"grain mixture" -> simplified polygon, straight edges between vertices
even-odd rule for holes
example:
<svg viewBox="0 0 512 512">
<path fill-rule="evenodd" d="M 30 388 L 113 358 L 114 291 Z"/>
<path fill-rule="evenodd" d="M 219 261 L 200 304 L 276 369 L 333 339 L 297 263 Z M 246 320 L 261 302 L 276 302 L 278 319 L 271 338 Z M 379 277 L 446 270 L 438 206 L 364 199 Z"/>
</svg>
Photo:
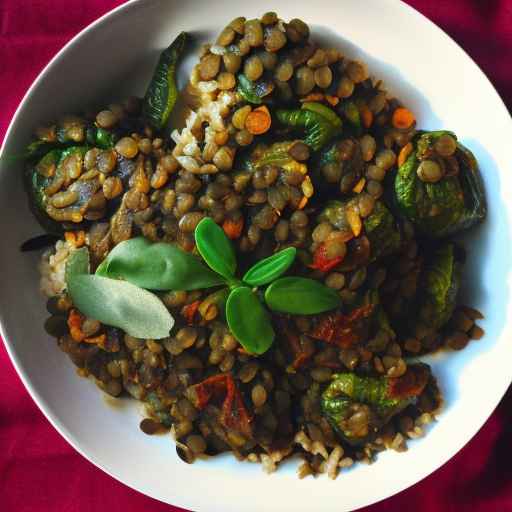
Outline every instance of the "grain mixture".
<svg viewBox="0 0 512 512">
<path fill-rule="evenodd" d="M 140 427 L 147 435 L 171 431 L 179 456 L 186 462 L 230 450 L 240 460 L 260 462 L 271 473 L 283 459 L 297 453 L 304 459 L 298 470 L 299 478 L 324 472 L 331 478 L 358 461 L 370 462 L 383 449 L 405 450 L 407 439 L 420 437 L 443 401 L 429 366 L 410 360 L 443 347 L 459 350 L 484 333 L 475 323 L 481 313 L 456 303 L 465 251 L 452 236 L 485 218 L 485 202 L 475 159 L 450 131 L 419 131 L 412 111 L 386 92 L 381 81 L 370 77 L 366 64 L 346 58 L 340 48 L 323 48 L 314 43 L 307 24 L 297 18 L 286 23 L 271 11 L 258 19 L 235 18 L 221 32 L 214 43 L 203 46 L 184 94 L 190 109 L 184 126 L 171 132 L 165 130 L 177 93 L 173 75 L 187 36 L 183 34 L 162 54 L 146 96 L 111 105 L 96 113 L 64 117 L 58 123 L 36 129 L 37 139 L 27 148 L 27 186 L 35 215 L 60 240 L 41 256 L 41 289 L 48 297 L 49 316 L 45 327 L 84 376 L 92 377 L 102 390 L 115 397 L 127 394 L 145 403 L 147 414 Z M 137 325 L 108 311 L 91 316 L 97 296 L 108 284 L 106 311 L 113 304 L 135 308 L 122 287 L 138 286 L 136 296 L 168 326 L 164 337 L 143 313 Z M 180 282 L 179 268 L 203 285 Z"/>
</svg>

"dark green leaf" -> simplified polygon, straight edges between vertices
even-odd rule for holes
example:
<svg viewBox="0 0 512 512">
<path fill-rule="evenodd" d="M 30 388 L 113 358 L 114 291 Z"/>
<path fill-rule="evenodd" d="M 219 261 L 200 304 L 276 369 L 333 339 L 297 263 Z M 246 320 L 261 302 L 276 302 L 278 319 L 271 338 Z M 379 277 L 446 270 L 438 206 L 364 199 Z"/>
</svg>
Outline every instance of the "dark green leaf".
<svg viewBox="0 0 512 512">
<path fill-rule="evenodd" d="M 293 247 L 289 247 L 265 259 L 261 260 L 250 268 L 243 277 L 243 281 L 252 286 L 259 286 L 270 283 L 281 275 L 291 266 L 295 259 L 296 255 L 296 249 Z"/>
<path fill-rule="evenodd" d="M 455 248 L 453 244 L 446 244 L 437 249 L 432 258 L 428 261 L 424 276 L 422 277 L 421 296 L 419 312 L 420 320 L 426 325 L 436 329 L 442 327 L 450 318 L 455 308 L 457 296 L 461 281 L 461 263 L 456 259 L 455 252 Z"/>
<path fill-rule="evenodd" d="M 387 208 L 382 201 L 377 201 L 372 212 L 368 217 L 364 219 L 364 223 L 365 233 L 370 242 L 371 256 L 371 262 L 396 252 L 400 248 L 401 242 L 401 234 L 391 213 Z"/>
<path fill-rule="evenodd" d="M 96 271 L 96 275 L 125 280 L 143 288 L 155 290 L 192 290 L 212 287 L 226 283 L 223 279 L 208 268 L 195 256 L 184 251 L 174 245 L 166 243 L 152 243 L 140 236 L 123 242 L 114 247 Z"/>
<path fill-rule="evenodd" d="M 415 386 L 404 386 L 399 395 L 393 393 L 394 388 L 388 377 L 377 377 L 359 376 L 352 373 L 341 373 L 333 375 L 332 381 L 322 394 L 321 403 L 322 414 L 326 417 L 335 431 L 351 444 L 358 445 L 364 443 L 369 439 L 368 432 L 375 431 L 410 404 L 415 402 L 417 397 L 422 391 L 427 383 L 430 373 L 429 367 L 425 365 L 411 365 L 408 371 L 414 374 Z M 369 418 L 369 428 L 365 430 L 353 430 L 351 421 L 347 421 L 348 412 L 355 403 L 361 403 L 367 405 L 372 413 Z"/>
<path fill-rule="evenodd" d="M 128 282 L 92 275 L 77 275 L 67 280 L 67 289 L 74 305 L 81 313 L 106 325 L 117 327 L 134 337 L 146 339 L 160 339 L 168 336 L 174 324 L 174 320 L 164 305 L 157 296 Z"/>
<path fill-rule="evenodd" d="M 295 314 L 315 314 L 334 309 L 341 305 L 341 299 L 336 291 L 324 285 L 318 281 L 312 279 L 297 277 L 284 277 L 273 282 L 265 291 L 265 300 L 270 309 L 280 312 Z"/>
<path fill-rule="evenodd" d="M 166 125 L 177 98 L 176 71 L 177 62 L 184 49 L 187 37 L 186 33 L 182 31 L 173 42 L 161 55 L 145 95 L 143 102 L 143 114 L 148 121 L 155 129 L 160 130 Z"/>
<path fill-rule="evenodd" d="M 222 276 L 227 279 L 234 277 L 236 269 L 236 259 L 234 250 L 232 245 L 222 229 L 211 218 L 207 217 L 200 221 L 195 230 L 195 238 L 197 249 L 210 268 Z"/>
<path fill-rule="evenodd" d="M 235 337 L 248 352 L 257 355 L 261 354 L 268 350 L 274 341 L 275 334 L 271 322 L 270 317 L 255 294 L 250 288 L 244 287 L 238 287 L 231 291 L 226 304 L 226 316 L 229 328 Z"/>
<path fill-rule="evenodd" d="M 482 184 L 475 158 L 469 150 L 460 144 L 457 145 L 457 150 L 453 156 L 458 167 L 458 173 L 449 173 L 436 183 L 425 183 L 418 178 L 417 171 L 420 161 L 425 155 L 430 156 L 436 140 L 443 135 L 448 134 L 456 138 L 451 132 L 441 131 L 435 132 L 422 132 L 414 142 L 414 150 L 403 165 L 398 169 L 394 184 L 395 198 L 400 212 L 413 223 L 424 236 L 435 238 L 447 236 L 463 230 L 483 220 L 486 214 L 486 202 Z M 451 164 L 448 160 L 439 160 L 443 167 L 450 168 Z"/>
</svg>

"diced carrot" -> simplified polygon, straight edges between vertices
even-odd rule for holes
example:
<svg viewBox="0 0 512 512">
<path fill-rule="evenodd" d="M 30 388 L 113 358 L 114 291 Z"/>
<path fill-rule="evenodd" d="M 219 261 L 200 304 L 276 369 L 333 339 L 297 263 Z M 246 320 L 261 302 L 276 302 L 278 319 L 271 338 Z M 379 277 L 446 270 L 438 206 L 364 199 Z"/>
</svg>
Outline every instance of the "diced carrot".
<svg viewBox="0 0 512 512">
<path fill-rule="evenodd" d="M 297 210 L 302 210 L 306 205 L 308 201 L 308 198 L 305 196 L 303 196 L 300 201 L 297 208 L 299 209 Z"/>
<path fill-rule="evenodd" d="M 339 103 L 340 99 L 336 96 L 326 95 L 325 98 L 326 100 L 330 105 L 334 107 L 335 106 Z"/>
<path fill-rule="evenodd" d="M 403 165 L 406 161 L 413 150 L 413 146 L 410 142 L 401 148 L 398 158 L 398 165 L 399 167 Z"/>
<path fill-rule="evenodd" d="M 363 126 L 368 129 L 372 125 L 373 121 L 373 114 L 366 104 L 362 104 L 359 106 L 359 110 Z"/>
<path fill-rule="evenodd" d="M 82 332 L 81 328 L 83 320 L 83 316 L 75 309 L 71 309 L 68 318 L 67 322 L 71 337 L 74 341 L 79 342 L 83 341 L 85 339 L 86 335 Z"/>
<path fill-rule="evenodd" d="M 266 132 L 270 129 L 271 123 L 271 116 L 269 111 L 266 106 L 262 106 L 255 109 L 250 113 L 248 115 L 245 121 L 245 127 L 250 133 L 254 135 L 258 135 L 262 134 Z"/>
<path fill-rule="evenodd" d="M 318 93 L 311 93 L 304 97 L 299 100 L 301 102 L 316 102 L 321 101 L 325 98 L 323 93 L 316 92 Z"/>
<path fill-rule="evenodd" d="M 100 334 L 102 335 L 97 335 L 99 336 L 85 338 L 83 341 L 90 344 L 95 344 L 104 349 L 106 340 L 106 335 L 104 334 Z"/>
<path fill-rule="evenodd" d="M 394 128 L 401 129 L 407 129 L 411 127 L 415 122 L 415 118 L 412 112 L 405 108 L 399 107 L 393 112 L 392 119 L 392 124 Z"/>
<path fill-rule="evenodd" d="M 359 194 L 363 189 L 365 185 L 366 181 L 366 180 L 364 177 L 360 179 L 353 188 L 353 192 Z"/>
<path fill-rule="evenodd" d="M 85 232 L 82 230 L 78 231 L 68 231 L 64 233 L 65 240 L 69 243 L 71 243 L 75 248 L 79 248 L 83 246 L 85 243 Z"/>
<path fill-rule="evenodd" d="M 232 240 L 238 239 L 241 235 L 243 228 L 244 224 L 244 220 L 242 216 L 238 220 L 226 219 L 223 223 L 222 227 L 227 237 Z"/>
</svg>

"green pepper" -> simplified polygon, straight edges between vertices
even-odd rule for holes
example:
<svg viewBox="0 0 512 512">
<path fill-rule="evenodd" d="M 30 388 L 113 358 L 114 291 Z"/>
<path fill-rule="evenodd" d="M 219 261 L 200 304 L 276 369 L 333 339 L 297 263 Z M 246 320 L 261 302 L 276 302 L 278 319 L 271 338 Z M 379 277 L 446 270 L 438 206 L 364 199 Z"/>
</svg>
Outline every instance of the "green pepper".
<svg viewBox="0 0 512 512">
<path fill-rule="evenodd" d="M 154 71 L 153 76 L 144 96 L 142 112 L 147 121 L 157 130 L 163 129 L 167 123 L 171 112 L 176 102 L 178 93 L 176 82 L 176 69 L 177 63 L 184 49 L 187 38 L 186 32 L 181 32 L 169 47 L 163 51 L 156 67 Z"/>
<path fill-rule="evenodd" d="M 280 109 L 276 111 L 276 116 L 279 122 L 287 126 L 301 130 L 304 130 L 305 134 L 303 141 L 315 151 L 320 149 L 326 145 L 330 140 L 341 132 L 341 127 L 334 124 L 324 115 L 312 110 L 302 109 L 288 110 Z"/>
<path fill-rule="evenodd" d="M 451 317 L 456 305 L 457 294 L 461 283 L 462 265 L 457 256 L 457 252 L 453 243 L 443 245 L 436 250 L 431 258 L 427 261 L 425 270 L 421 278 L 418 315 L 421 322 L 426 325 L 435 329 L 442 327 Z"/>
<path fill-rule="evenodd" d="M 241 72 L 237 77 L 237 92 L 241 95 L 243 99 L 249 103 L 258 105 L 263 102 L 263 98 L 271 94 L 274 88 L 273 82 L 263 79 L 256 81 L 252 81 L 243 74 Z"/>
<path fill-rule="evenodd" d="M 296 141 L 284 141 L 275 143 L 269 146 L 260 145 L 256 150 L 252 152 L 244 162 L 244 167 L 248 170 L 255 171 L 267 165 L 273 165 L 278 167 L 287 172 L 299 172 L 302 174 L 306 174 L 308 170 L 307 165 L 296 160 L 290 155 L 289 151 Z"/>
<path fill-rule="evenodd" d="M 32 211 L 41 226 L 48 232 L 58 234 L 62 232 L 62 228 L 61 224 L 51 219 L 47 213 L 48 198 L 46 192 L 47 187 L 51 186 L 52 182 L 60 177 L 62 172 L 61 163 L 69 156 L 75 152 L 80 152 L 83 157 L 89 146 L 72 146 L 65 149 L 54 149 L 50 151 L 44 156 L 40 160 L 35 166 L 28 165 L 24 174 L 25 185 L 29 198 L 29 203 Z M 48 170 L 53 167 L 52 173 Z"/>
<path fill-rule="evenodd" d="M 322 412 L 336 432 L 344 439 L 351 444 L 358 445 L 366 442 L 386 423 L 395 415 L 416 401 L 417 397 L 422 393 L 430 377 L 430 369 L 425 364 L 409 365 L 406 374 L 398 378 L 359 376 L 353 373 L 344 373 L 334 374 L 331 382 L 322 394 L 321 401 Z M 359 412 L 360 419 L 366 417 L 366 421 L 351 422 L 351 416 Z"/>
<path fill-rule="evenodd" d="M 443 158 L 435 153 L 435 142 L 444 135 L 456 136 L 450 132 L 438 131 L 422 133 L 414 142 L 414 150 L 399 168 L 394 183 L 395 200 L 401 214 L 411 221 L 424 236 L 434 238 L 444 237 L 464 230 L 483 220 L 486 215 L 486 204 L 484 192 L 476 161 L 472 153 L 458 142 L 456 150 L 451 158 Z M 432 183 L 422 181 L 417 174 L 420 163 L 426 159 L 430 160 L 434 159 L 442 169 L 451 167 L 440 180 Z"/>
</svg>

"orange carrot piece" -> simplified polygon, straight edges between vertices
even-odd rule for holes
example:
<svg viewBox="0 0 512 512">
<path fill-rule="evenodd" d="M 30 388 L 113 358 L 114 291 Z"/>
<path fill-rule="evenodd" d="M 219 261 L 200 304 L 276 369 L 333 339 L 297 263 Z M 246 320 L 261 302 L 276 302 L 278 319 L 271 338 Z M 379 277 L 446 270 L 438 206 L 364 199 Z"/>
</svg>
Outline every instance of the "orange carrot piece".
<svg viewBox="0 0 512 512">
<path fill-rule="evenodd" d="M 413 150 L 413 146 L 410 142 L 403 146 L 399 153 L 398 160 L 398 165 L 399 167 L 403 165 L 406 161 Z"/>
<path fill-rule="evenodd" d="M 326 94 L 325 98 L 328 103 L 332 106 L 336 106 L 339 102 L 340 100 L 337 96 L 327 95 Z"/>
<path fill-rule="evenodd" d="M 262 134 L 266 132 L 270 129 L 271 123 L 271 116 L 269 110 L 265 105 L 256 109 L 249 113 L 246 119 L 245 124 L 246 129 L 253 135 L 258 135 Z"/>
<path fill-rule="evenodd" d="M 79 248 L 83 246 L 85 243 L 85 232 L 82 230 L 78 231 L 68 231 L 64 233 L 65 240 L 69 243 L 71 243 L 75 248 Z"/>
<path fill-rule="evenodd" d="M 242 216 L 238 220 L 226 219 L 223 223 L 222 227 L 226 235 L 229 239 L 234 240 L 240 237 L 244 226 L 244 220 Z"/>
<path fill-rule="evenodd" d="M 308 201 L 308 198 L 305 196 L 303 196 L 300 201 L 298 205 L 298 210 L 302 210 L 306 205 Z"/>
<path fill-rule="evenodd" d="M 301 102 L 318 102 L 323 100 L 324 98 L 324 94 L 322 93 L 316 92 L 318 93 L 311 93 L 304 97 L 298 100 Z"/>
<path fill-rule="evenodd" d="M 399 107 L 393 112 L 392 119 L 392 124 L 394 128 L 401 129 L 407 129 L 411 127 L 415 122 L 415 118 L 412 112 L 405 108 Z"/>
<path fill-rule="evenodd" d="M 83 333 L 81 329 L 83 318 L 81 314 L 75 309 L 71 309 L 68 318 L 67 322 L 71 337 L 74 341 L 79 342 L 83 341 L 86 337 L 84 333 Z"/>
<path fill-rule="evenodd" d="M 105 348 L 106 336 L 105 334 L 102 334 L 94 337 L 88 337 L 83 340 L 85 343 L 94 344 L 98 345 L 101 348 Z"/>
<path fill-rule="evenodd" d="M 360 179 L 353 188 L 353 192 L 359 194 L 363 189 L 365 185 L 366 181 L 364 177 Z"/>
</svg>

